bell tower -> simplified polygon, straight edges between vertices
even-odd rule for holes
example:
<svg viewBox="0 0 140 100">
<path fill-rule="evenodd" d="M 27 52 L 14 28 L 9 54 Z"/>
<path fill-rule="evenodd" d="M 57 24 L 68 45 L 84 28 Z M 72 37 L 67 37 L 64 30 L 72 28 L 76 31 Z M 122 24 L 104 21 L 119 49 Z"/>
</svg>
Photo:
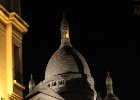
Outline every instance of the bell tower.
<svg viewBox="0 0 140 100">
<path fill-rule="evenodd" d="M 25 88 L 22 84 L 23 80 L 22 63 L 22 38 L 25 32 L 26 33 L 27 31 L 29 26 L 20 16 L 20 0 L 0 0 L 0 73 L 1 71 L 0 80 L 0 100 L 22 100 L 23 96 L 23 89 L 25 89 Z"/>
</svg>

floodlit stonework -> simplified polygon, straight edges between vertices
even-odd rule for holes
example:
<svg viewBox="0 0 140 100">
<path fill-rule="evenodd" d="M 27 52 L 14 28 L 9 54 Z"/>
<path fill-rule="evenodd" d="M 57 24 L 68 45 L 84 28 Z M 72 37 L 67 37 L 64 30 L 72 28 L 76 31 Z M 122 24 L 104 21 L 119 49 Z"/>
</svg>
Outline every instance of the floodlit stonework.
<svg viewBox="0 0 140 100">
<path fill-rule="evenodd" d="M 22 37 L 25 32 L 27 32 L 28 28 L 28 24 L 24 21 L 23 21 L 19 15 L 15 12 L 14 11 L 10 12 L 6 9 L 5 8 L 6 4 L 4 0 L 0 1 L 0 73 L 1 71 L 0 79 L 0 100 L 22 100 L 23 98 L 23 90 L 26 88 L 21 84 L 23 83 L 22 68 Z M 5 5 L 1 5 L 1 4 L 5 4 Z M 8 0 L 10 1 L 12 0 Z"/>
<path fill-rule="evenodd" d="M 20 8 L 15 8 L 17 7 L 21 7 L 17 4 L 19 4 L 20 0 L 14 0 L 16 1 L 9 0 L 10 3 L 6 4 L 5 0 L 1 0 L 0 3 L 0 69 L 1 73 L 0 78 L 0 100 L 55 100 L 102 100 L 102 99 L 99 93 L 97 97 L 97 94 L 94 85 L 94 79 L 91 75 L 89 67 L 86 61 L 82 55 L 75 49 L 73 47 L 70 41 L 69 30 L 69 26 L 67 21 L 63 15 L 63 21 L 62 19 L 60 31 L 61 29 L 61 43 L 59 48 L 58 49 L 52 56 L 48 62 L 46 68 L 44 80 L 42 81 L 37 85 L 35 85 L 35 80 L 34 82 L 32 74 L 29 83 L 29 91 L 28 95 L 23 98 L 23 91 L 25 88 L 23 84 L 22 85 L 23 81 L 22 54 L 22 38 L 25 32 L 27 32 L 29 26 L 22 18 L 21 20 L 20 12 Z M 119 98 L 115 95 L 113 91 L 112 80 L 109 74 L 108 75 L 106 79 L 107 95 L 105 96 L 103 100 L 119 100 Z M 14 9 L 10 8 L 14 6 L 15 3 L 16 5 Z M 9 4 L 13 4 L 14 5 L 9 5 Z"/>
<path fill-rule="evenodd" d="M 29 83 L 29 94 L 23 99 L 28 100 L 102 100 L 100 93 L 97 95 L 94 85 L 94 79 L 91 75 L 89 67 L 86 61 L 82 55 L 76 50 L 73 48 L 71 42 L 70 44 L 69 32 L 69 28 L 67 20 L 66 20 L 64 15 L 63 14 L 63 19 L 61 23 L 61 29 L 60 27 L 61 33 L 61 42 L 60 46 L 57 51 L 53 54 L 48 63 L 46 67 L 45 76 L 45 77 L 44 81 L 41 81 L 36 87 L 32 75 Z M 106 79 L 107 94 L 103 100 L 119 100 L 119 98 L 114 95 L 113 91 L 112 80 L 108 72 L 108 75 Z"/>
<path fill-rule="evenodd" d="M 46 68 L 45 77 L 44 81 L 39 83 L 25 98 L 25 99 L 30 100 L 39 100 L 37 99 L 46 100 L 96 100 L 96 92 L 94 86 L 94 81 L 92 76 L 91 75 L 89 67 L 86 61 L 82 55 L 76 50 L 73 48 L 70 42 L 69 33 L 69 26 L 64 16 L 61 25 L 61 44 L 59 48 L 52 56 L 48 63 Z"/>
</svg>

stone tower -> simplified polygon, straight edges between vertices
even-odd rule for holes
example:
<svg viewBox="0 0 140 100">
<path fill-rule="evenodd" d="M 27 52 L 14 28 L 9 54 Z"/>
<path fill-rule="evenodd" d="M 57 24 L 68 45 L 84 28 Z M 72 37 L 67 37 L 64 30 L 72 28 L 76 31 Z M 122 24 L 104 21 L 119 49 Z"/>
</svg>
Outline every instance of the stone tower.
<svg viewBox="0 0 140 100">
<path fill-rule="evenodd" d="M 22 38 L 25 32 L 27 32 L 29 26 L 28 25 L 20 16 L 20 0 L 0 0 L 0 73 L 1 71 L 0 80 L 0 100 L 22 100 L 23 96 L 23 89 L 25 89 L 25 88 L 22 84 L 23 81 L 22 76 L 23 78 L 22 67 Z"/>
<path fill-rule="evenodd" d="M 94 86 L 94 81 L 92 76 L 91 75 L 89 67 L 86 61 L 82 55 L 76 50 L 73 48 L 70 42 L 69 30 L 69 26 L 67 21 L 64 15 L 63 14 L 63 19 L 61 23 L 61 29 L 60 27 L 61 33 L 61 44 L 57 51 L 53 54 L 48 63 L 46 68 L 45 77 L 44 81 L 39 83 L 25 98 L 27 100 L 39 100 L 37 99 L 46 100 L 96 100 L 96 92 Z"/>
</svg>

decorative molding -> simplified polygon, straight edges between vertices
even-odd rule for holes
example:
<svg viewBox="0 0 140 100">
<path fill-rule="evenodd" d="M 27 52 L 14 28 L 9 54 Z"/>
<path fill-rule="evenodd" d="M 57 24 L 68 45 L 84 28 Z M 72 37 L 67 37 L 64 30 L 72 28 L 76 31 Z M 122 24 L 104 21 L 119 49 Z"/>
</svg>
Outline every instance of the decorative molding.
<svg viewBox="0 0 140 100">
<path fill-rule="evenodd" d="M 25 86 L 24 86 L 18 82 L 16 81 L 18 80 L 14 80 L 14 85 L 15 85 L 24 90 L 25 88 Z"/>
<path fill-rule="evenodd" d="M 25 32 L 29 31 L 28 30 L 29 25 L 23 20 L 14 12 L 13 12 L 9 14 L 9 22 L 12 22 L 14 26 L 15 25 L 19 30 L 20 28 L 20 31 Z"/>
<path fill-rule="evenodd" d="M 14 93 L 13 92 L 9 98 L 9 100 L 21 100 L 24 99 L 20 96 Z"/>
<path fill-rule="evenodd" d="M 13 12 L 9 13 L 1 4 L 0 6 L 0 19 L 5 23 L 7 23 L 5 24 L 11 23 L 15 26 L 22 32 L 24 33 L 28 31 L 28 28 L 29 26 L 17 13 Z"/>
</svg>

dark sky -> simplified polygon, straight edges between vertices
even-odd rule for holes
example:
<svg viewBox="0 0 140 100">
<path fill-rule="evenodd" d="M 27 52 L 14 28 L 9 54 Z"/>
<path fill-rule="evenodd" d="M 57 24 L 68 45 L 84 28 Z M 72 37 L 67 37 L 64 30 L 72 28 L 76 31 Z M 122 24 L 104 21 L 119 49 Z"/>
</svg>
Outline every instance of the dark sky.
<svg viewBox="0 0 140 100">
<path fill-rule="evenodd" d="M 140 79 L 139 77 L 140 73 L 139 68 L 139 50 L 138 48 L 139 44 L 140 22 L 140 16 L 133 15 L 133 10 L 134 4 L 133 0 L 129 1 L 117 0 L 90 0 L 78 0 L 80 1 L 72 0 L 41 0 L 40 2 L 37 0 L 22 0 L 21 6 L 22 10 L 22 18 L 30 25 L 29 30 L 23 37 L 23 55 L 24 77 L 24 84 L 27 88 L 30 77 L 31 72 L 33 74 L 36 84 L 44 79 L 45 72 L 46 66 L 48 61 L 52 55 L 58 48 L 60 44 L 60 25 L 62 18 L 62 13 L 64 12 L 69 23 L 70 28 L 70 32 L 71 42 L 74 48 L 78 50 L 82 54 L 86 60 L 90 68 L 95 81 L 95 87 L 97 91 L 101 92 L 101 96 L 104 97 L 106 93 L 105 80 L 107 71 L 109 71 L 113 79 L 114 84 L 114 91 L 117 96 L 122 100 L 138 100 L 138 90 L 140 90 Z M 27 94 L 28 88 L 25 89 L 25 95 Z"/>
</svg>

